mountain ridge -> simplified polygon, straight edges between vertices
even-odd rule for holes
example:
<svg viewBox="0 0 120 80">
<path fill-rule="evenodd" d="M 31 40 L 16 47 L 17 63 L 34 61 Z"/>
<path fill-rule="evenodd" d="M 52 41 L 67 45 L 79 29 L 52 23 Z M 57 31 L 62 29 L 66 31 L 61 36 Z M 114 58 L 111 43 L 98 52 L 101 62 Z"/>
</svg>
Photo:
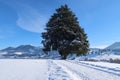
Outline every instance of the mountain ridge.
<svg viewBox="0 0 120 80">
<path fill-rule="evenodd" d="M 116 49 L 120 49 L 120 42 L 116 42 L 105 48 L 106 49 L 110 49 L 115 50 Z"/>
<path fill-rule="evenodd" d="M 19 45 L 21 46 L 13 47 L 8 47 L 4 49 L 0 50 L 0 59 L 2 55 L 2 58 L 35 58 L 33 59 L 41 58 L 46 59 L 44 58 L 51 59 L 60 58 L 59 52 L 57 51 L 51 51 L 47 53 L 44 52 L 42 47 L 38 46 L 28 45 Z M 93 58 L 97 56 L 101 56 L 106 55 L 104 56 L 109 55 L 107 56 L 112 55 L 120 55 L 120 48 L 119 50 L 120 46 L 120 42 L 116 42 L 107 47 L 103 49 L 95 48 L 90 48 L 89 54 L 85 57 L 89 56 L 87 57 L 93 57 Z M 74 56 L 72 55 L 71 55 L 70 58 Z"/>
</svg>

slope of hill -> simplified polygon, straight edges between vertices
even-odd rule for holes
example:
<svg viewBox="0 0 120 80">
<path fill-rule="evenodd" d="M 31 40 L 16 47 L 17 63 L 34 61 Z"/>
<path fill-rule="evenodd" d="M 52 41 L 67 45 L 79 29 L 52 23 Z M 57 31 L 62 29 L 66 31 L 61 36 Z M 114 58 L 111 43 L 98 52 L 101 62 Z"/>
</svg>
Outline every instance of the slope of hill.
<svg viewBox="0 0 120 80">
<path fill-rule="evenodd" d="M 31 45 L 21 45 L 15 48 L 13 47 L 10 47 L 0 50 L 0 58 L 38 58 L 42 55 L 44 54 L 44 53 L 42 49 L 43 48 L 33 46 Z"/>
<path fill-rule="evenodd" d="M 15 48 L 16 47 L 10 47 L 0 50 L 0 58 L 32 58 L 36 59 L 40 58 L 49 59 L 61 59 L 60 55 L 59 55 L 58 51 L 51 51 L 47 53 L 49 54 L 44 53 L 44 52 L 41 47 L 37 47 L 30 45 L 22 45 Z M 120 58 L 120 48 L 119 50 L 120 46 L 120 42 L 115 42 L 115 43 L 111 45 L 104 49 L 94 48 L 90 48 L 90 50 L 88 54 L 89 55 L 84 56 L 76 57 L 76 55 L 68 55 L 67 59 L 78 59 L 83 60 L 87 59 L 102 60 L 118 59 Z"/>
<path fill-rule="evenodd" d="M 120 49 L 120 42 L 116 42 L 111 45 L 105 48 L 106 49 L 110 49 L 115 50 L 116 49 Z"/>
<path fill-rule="evenodd" d="M 109 63 L 112 59 L 113 63 L 115 61 L 116 62 L 117 60 L 117 63 L 120 63 L 120 42 L 115 42 L 115 43 L 103 49 L 100 49 L 96 48 L 98 49 L 94 48 L 90 48 L 89 54 L 85 56 L 82 56 L 75 58 L 81 60 L 86 60 L 99 61 L 109 61 Z"/>
<path fill-rule="evenodd" d="M 15 58 L 19 59 L 23 58 L 21 59 L 27 59 L 25 58 L 29 59 L 28 58 L 32 59 L 30 58 L 35 59 L 41 58 L 46 59 L 61 59 L 61 58 L 58 52 L 56 51 L 51 51 L 47 53 L 49 54 L 44 53 L 44 52 L 41 47 L 37 47 L 30 45 L 21 45 L 15 48 L 13 47 L 10 47 L 0 50 L 0 58 L 10 58 L 15 59 L 13 58 L 17 59 Z"/>
<path fill-rule="evenodd" d="M 11 53 L 22 52 L 23 54 L 27 54 L 25 53 L 30 54 L 35 54 L 42 53 L 42 48 L 33 46 L 31 45 L 22 45 L 15 48 L 13 47 L 9 47 L 2 50 L 0 50 L 0 52 L 6 52 L 10 54 L 10 53 L 13 54 Z"/>
</svg>

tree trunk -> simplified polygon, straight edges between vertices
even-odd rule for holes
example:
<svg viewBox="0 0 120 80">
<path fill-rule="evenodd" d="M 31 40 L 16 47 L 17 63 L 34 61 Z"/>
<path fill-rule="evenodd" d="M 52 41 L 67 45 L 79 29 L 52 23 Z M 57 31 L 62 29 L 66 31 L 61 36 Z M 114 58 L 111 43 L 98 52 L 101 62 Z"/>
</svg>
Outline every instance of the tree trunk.
<svg viewBox="0 0 120 80">
<path fill-rule="evenodd" d="M 59 53 L 61 56 L 63 60 L 64 58 L 64 61 L 67 57 L 66 53 L 64 53 L 64 52 L 60 50 Z"/>
</svg>

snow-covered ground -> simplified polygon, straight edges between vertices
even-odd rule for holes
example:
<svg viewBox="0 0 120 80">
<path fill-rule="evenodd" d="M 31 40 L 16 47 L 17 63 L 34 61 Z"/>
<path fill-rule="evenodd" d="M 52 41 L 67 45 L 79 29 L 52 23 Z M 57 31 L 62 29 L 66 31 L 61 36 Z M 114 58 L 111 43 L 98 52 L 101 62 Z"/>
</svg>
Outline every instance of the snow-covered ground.
<svg viewBox="0 0 120 80">
<path fill-rule="evenodd" d="M 107 60 L 114 59 L 112 60 L 119 59 L 120 59 L 120 55 L 110 54 L 102 54 L 104 55 L 100 55 L 93 57 L 89 58 L 91 59 L 98 60 Z"/>
<path fill-rule="evenodd" d="M 98 54 L 100 55 L 96 54 L 89 54 L 86 56 L 84 56 L 76 57 L 76 60 L 84 60 L 88 59 L 88 60 L 92 59 L 93 60 L 100 61 L 104 60 L 109 61 L 110 59 L 115 60 L 117 59 L 120 60 L 120 55 L 115 55 L 117 54 L 108 53 L 110 54 Z"/>
<path fill-rule="evenodd" d="M 29 60 L 25 59 L 27 60 L 23 59 L 25 60 L 19 59 L 20 60 L 14 59 L 15 60 L 11 59 L 12 60 L 8 59 L 0 59 L 0 80 L 46 80 L 47 78 L 47 74 L 46 76 L 47 72 L 46 74 L 48 68 L 46 60 L 30 60 L 28 59 Z"/>
<path fill-rule="evenodd" d="M 68 60 L 58 60 L 42 59 L 44 60 L 38 59 L 5 59 L 0 59 L 0 80 L 120 80 L 120 64 L 111 63 L 101 62 L 90 62 L 86 61 Z"/>
</svg>

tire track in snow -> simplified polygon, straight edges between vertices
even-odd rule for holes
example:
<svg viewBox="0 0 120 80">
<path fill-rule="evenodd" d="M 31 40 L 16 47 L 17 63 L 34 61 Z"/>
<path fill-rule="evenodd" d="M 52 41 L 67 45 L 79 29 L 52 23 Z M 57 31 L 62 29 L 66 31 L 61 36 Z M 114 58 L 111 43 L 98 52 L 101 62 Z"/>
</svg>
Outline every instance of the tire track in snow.
<svg viewBox="0 0 120 80">
<path fill-rule="evenodd" d="M 65 71 L 75 80 L 91 80 L 89 78 L 84 75 L 86 74 L 80 73 L 76 71 L 72 68 L 70 68 L 70 67 L 63 64 L 59 62 L 58 64 L 55 60 L 54 63 L 55 63 L 64 69 L 64 71 Z M 63 61 L 62 59 L 61 61 Z"/>
<path fill-rule="evenodd" d="M 62 66 L 67 68 L 67 70 L 70 70 L 73 74 L 73 75 L 77 76 L 76 75 L 81 78 L 83 78 L 80 80 L 120 80 L 120 76 L 113 75 L 109 73 L 108 73 L 98 70 L 88 67 L 87 67 L 83 65 L 73 63 L 66 61 L 53 61 L 57 64 L 59 65 L 63 65 Z"/>
<path fill-rule="evenodd" d="M 120 76 L 120 71 L 119 70 L 115 70 L 111 69 L 104 67 L 106 68 L 102 67 L 93 65 L 81 62 L 75 62 L 77 61 L 71 62 L 73 61 L 67 61 L 75 64 L 81 65 L 94 69 L 105 72 L 111 74 L 118 76 Z"/>
</svg>

